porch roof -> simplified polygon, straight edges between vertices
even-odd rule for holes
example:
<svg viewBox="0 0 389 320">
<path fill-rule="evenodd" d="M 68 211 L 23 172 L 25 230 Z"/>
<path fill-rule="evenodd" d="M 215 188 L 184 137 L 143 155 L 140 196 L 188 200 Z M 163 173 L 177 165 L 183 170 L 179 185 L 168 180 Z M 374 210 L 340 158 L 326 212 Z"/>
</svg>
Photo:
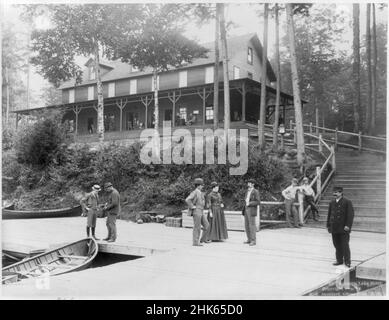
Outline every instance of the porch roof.
<svg viewBox="0 0 389 320">
<path fill-rule="evenodd" d="M 22 109 L 11 111 L 14 113 L 28 115 L 35 111 L 41 111 L 47 109 L 63 108 L 68 109 L 78 106 L 92 107 L 97 105 L 97 99 L 90 100 L 71 103 L 61 104 L 29 109 Z M 158 99 L 168 98 L 172 92 L 181 92 L 181 96 L 192 95 L 200 89 L 208 89 L 213 92 L 213 82 L 208 84 L 198 85 L 180 88 L 173 88 L 158 91 Z M 230 80 L 230 90 L 239 89 L 241 88 L 243 83 L 245 83 L 247 88 L 260 93 L 260 91 L 262 84 L 254 80 L 247 78 L 242 78 L 240 79 Z M 117 96 L 108 98 L 104 98 L 104 104 L 108 105 L 112 104 L 121 99 L 127 99 L 128 102 L 135 102 L 140 101 L 141 97 L 153 95 L 154 91 L 152 91 L 131 95 Z M 285 92 L 281 92 L 280 97 L 286 101 L 285 105 L 288 106 L 293 105 L 293 96 Z M 266 86 L 268 92 L 276 95 L 276 89 L 270 86 Z M 223 82 L 219 82 L 219 90 L 223 92 Z M 302 104 L 307 103 L 307 101 L 302 99 Z"/>
</svg>

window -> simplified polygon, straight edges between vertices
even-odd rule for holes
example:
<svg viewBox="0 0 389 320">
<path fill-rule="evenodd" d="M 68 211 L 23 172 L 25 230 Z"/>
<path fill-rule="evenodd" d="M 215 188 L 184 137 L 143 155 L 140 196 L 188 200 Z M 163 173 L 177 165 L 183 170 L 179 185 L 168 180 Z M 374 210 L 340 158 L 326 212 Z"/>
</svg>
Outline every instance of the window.
<svg viewBox="0 0 389 320">
<path fill-rule="evenodd" d="M 116 83 L 112 82 L 108 84 L 108 97 L 114 97 L 115 95 L 115 84 Z"/>
<path fill-rule="evenodd" d="M 130 94 L 136 94 L 137 92 L 137 81 L 136 79 L 132 79 L 131 81 L 130 79 Z"/>
<path fill-rule="evenodd" d="M 94 98 L 94 88 L 93 86 L 89 86 L 88 89 L 88 100 L 93 100 Z"/>
<path fill-rule="evenodd" d="M 187 120 L 187 111 L 186 107 L 182 107 L 184 108 L 179 108 L 179 114 L 180 118 L 185 120 L 186 122 Z"/>
<path fill-rule="evenodd" d="M 89 80 L 95 80 L 96 78 L 96 70 L 94 66 L 91 66 L 89 69 Z"/>
<path fill-rule="evenodd" d="M 253 49 L 250 47 L 248 47 L 248 51 L 247 62 L 252 65 L 253 63 Z"/>
<path fill-rule="evenodd" d="M 207 106 L 206 109 L 206 120 L 213 120 L 214 116 L 214 113 L 213 106 Z"/>
<path fill-rule="evenodd" d="M 187 85 L 187 71 L 180 71 L 179 74 L 179 85 L 180 89 L 182 87 L 186 87 Z"/>
<path fill-rule="evenodd" d="M 153 91 L 155 90 L 154 85 L 154 81 L 153 77 L 151 77 L 151 81 L 152 85 L 151 86 L 151 90 Z M 157 89 L 158 91 L 160 86 L 159 85 L 160 76 L 157 76 Z"/>
<path fill-rule="evenodd" d="M 253 75 L 250 71 L 249 73 L 248 71 L 247 76 L 249 79 L 253 79 Z"/>
<path fill-rule="evenodd" d="M 239 79 L 240 77 L 240 68 L 236 66 L 234 66 L 233 69 L 233 79 Z"/>
<path fill-rule="evenodd" d="M 139 72 L 139 68 L 135 67 L 136 66 L 131 66 L 131 72 Z"/>
<path fill-rule="evenodd" d="M 212 66 L 208 67 L 206 67 L 205 74 L 205 83 L 213 83 L 214 79 L 214 67 Z"/>
<path fill-rule="evenodd" d="M 69 92 L 69 103 L 74 103 L 75 101 L 75 91 L 74 89 L 70 89 Z"/>
</svg>

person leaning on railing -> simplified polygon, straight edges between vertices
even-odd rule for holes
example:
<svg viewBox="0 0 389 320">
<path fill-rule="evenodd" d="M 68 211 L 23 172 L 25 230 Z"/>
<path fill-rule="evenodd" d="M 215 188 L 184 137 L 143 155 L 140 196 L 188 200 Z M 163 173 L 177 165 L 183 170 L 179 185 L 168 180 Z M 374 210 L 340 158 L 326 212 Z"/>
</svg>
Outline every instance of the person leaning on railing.
<svg viewBox="0 0 389 320">
<path fill-rule="evenodd" d="M 302 181 L 304 183 L 300 186 L 300 190 L 303 192 L 304 196 L 304 199 L 311 209 L 312 215 L 313 220 L 318 221 L 319 213 L 314 201 L 315 193 L 313 189 L 309 184 L 309 179 L 306 177 L 304 177 Z"/>
</svg>

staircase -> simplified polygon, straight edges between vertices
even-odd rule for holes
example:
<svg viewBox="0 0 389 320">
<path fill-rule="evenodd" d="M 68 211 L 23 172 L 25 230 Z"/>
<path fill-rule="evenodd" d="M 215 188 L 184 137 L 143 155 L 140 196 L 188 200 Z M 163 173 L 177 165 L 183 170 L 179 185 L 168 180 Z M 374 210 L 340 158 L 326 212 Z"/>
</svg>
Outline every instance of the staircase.
<svg viewBox="0 0 389 320">
<path fill-rule="evenodd" d="M 308 219 L 307 226 L 325 228 L 328 211 L 329 202 L 333 199 L 332 191 L 334 186 L 342 186 L 344 196 L 352 201 L 355 215 L 352 230 L 382 233 L 386 233 L 386 163 L 382 156 L 378 156 L 370 153 L 359 153 L 358 151 L 342 148 L 336 152 L 336 174 L 322 197 L 318 206 L 320 217 L 318 223 Z"/>
</svg>

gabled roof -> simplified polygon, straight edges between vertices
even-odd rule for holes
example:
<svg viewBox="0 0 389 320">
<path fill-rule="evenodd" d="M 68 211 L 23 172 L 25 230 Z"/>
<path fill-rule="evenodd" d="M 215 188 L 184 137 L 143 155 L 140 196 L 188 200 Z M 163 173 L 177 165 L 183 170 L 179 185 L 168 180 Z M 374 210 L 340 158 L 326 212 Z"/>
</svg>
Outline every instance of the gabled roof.
<svg viewBox="0 0 389 320">
<path fill-rule="evenodd" d="M 111 81 L 120 79 L 131 78 L 152 74 L 152 69 L 146 67 L 143 71 L 131 72 L 131 65 L 121 62 L 119 58 L 118 60 L 106 62 L 100 61 L 101 66 L 102 65 L 112 69 L 100 77 L 103 82 Z M 231 47 L 246 48 L 247 45 L 251 40 L 259 57 L 262 61 L 262 46 L 256 33 L 252 33 L 233 37 L 227 39 L 227 46 Z M 215 60 L 214 42 L 200 44 L 209 50 L 206 58 L 201 58 L 195 59 L 192 63 L 183 65 L 179 68 L 172 67 L 171 70 L 188 68 L 202 65 L 213 64 Z M 268 59 L 267 61 L 267 75 L 271 82 L 276 81 L 276 76 Z M 63 83 L 58 89 L 73 88 L 76 80 L 72 79 Z M 96 83 L 96 80 L 89 80 L 83 72 L 83 77 L 81 85 L 86 85 Z M 91 57 L 84 65 L 88 65 L 92 59 Z"/>
</svg>

